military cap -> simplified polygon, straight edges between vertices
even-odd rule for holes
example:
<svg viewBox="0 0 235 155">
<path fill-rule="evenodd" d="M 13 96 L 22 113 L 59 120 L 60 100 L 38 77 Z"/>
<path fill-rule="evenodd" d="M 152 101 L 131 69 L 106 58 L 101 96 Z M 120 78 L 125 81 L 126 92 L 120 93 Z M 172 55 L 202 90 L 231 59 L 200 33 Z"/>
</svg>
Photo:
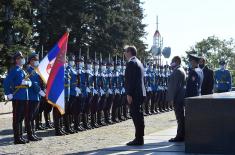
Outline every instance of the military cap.
<svg viewBox="0 0 235 155">
<path fill-rule="evenodd" d="M 194 60 L 197 62 L 199 62 L 201 58 L 201 57 L 198 56 L 193 54 L 188 54 L 189 61 Z"/>
<path fill-rule="evenodd" d="M 13 55 L 13 58 L 14 60 L 20 57 L 23 58 L 23 56 L 22 52 L 18 51 L 14 53 L 16 54 Z"/>
<path fill-rule="evenodd" d="M 226 64 L 225 59 L 224 61 L 223 59 L 219 61 L 219 65 L 225 65 Z"/>
<path fill-rule="evenodd" d="M 28 58 L 28 62 L 30 62 L 32 59 L 39 60 L 39 55 L 36 53 L 34 52 L 30 54 Z"/>
<path fill-rule="evenodd" d="M 75 61 L 75 56 L 73 55 L 69 55 L 68 57 L 68 61 Z"/>
</svg>

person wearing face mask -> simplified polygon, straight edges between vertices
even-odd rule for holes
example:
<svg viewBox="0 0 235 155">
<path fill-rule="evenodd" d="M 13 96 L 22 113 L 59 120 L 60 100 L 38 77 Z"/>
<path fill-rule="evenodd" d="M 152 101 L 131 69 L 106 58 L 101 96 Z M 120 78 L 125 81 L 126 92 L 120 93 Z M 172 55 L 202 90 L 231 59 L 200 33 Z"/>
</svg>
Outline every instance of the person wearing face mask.
<svg viewBox="0 0 235 155">
<path fill-rule="evenodd" d="M 112 109 L 112 121 L 116 123 L 120 122 L 123 118 L 121 118 L 122 115 L 120 109 L 119 111 L 121 101 L 121 97 L 120 92 L 121 88 L 120 83 L 121 85 L 120 80 L 121 80 L 120 78 L 120 74 L 121 66 L 120 61 L 117 61 L 115 65 L 116 65 L 116 67 L 113 72 L 112 86 L 114 94 L 114 97 Z"/>
<path fill-rule="evenodd" d="M 106 74 L 107 74 L 105 82 L 105 86 L 107 90 L 107 98 L 106 103 L 104 108 L 104 112 L 105 122 L 107 124 L 113 124 L 113 122 L 111 120 L 110 113 L 113 102 L 114 93 L 113 90 L 113 86 L 112 88 L 113 84 L 112 85 L 113 77 L 113 62 L 109 61 L 107 65 L 107 70 Z"/>
<path fill-rule="evenodd" d="M 201 58 L 199 63 L 199 67 L 203 70 L 203 74 L 204 76 L 201 89 L 201 95 L 204 95 L 213 94 L 214 82 L 214 74 L 213 70 L 209 69 L 207 65 L 206 64 L 206 60 L 203 58 Z"/>
<path fill-rule="evenodd" d="M 103 112 L 106 102 L 106 92 L 105 94 L 106 90 L 105 84 L 106 72 L 106 63 L 101 61 L 100 59 L 99 63 L 101 67 L 99 70 L 98 75 L 97 84 L 99 92 L 100 99 L 98 103 L 97 110 L 97 124 L 100 126 L 105 126 L 106 124 L 103 120 Z"/>
<path fill-rule="evenodd" d="M 194 55 L 189 54 L 188 56 L 189 58 L 189 71 L 187 80 L 186 91 L 186 97 L 190 97 L 199 96 L 201 95 L 201 87 L 203 80 L 203 71 L 199 68 L 199 64 L 200 58 Z"/>
<path fill-rule="evenodd" d="M 27 90 L 29 90 L 28 94 L 29 96 L 29 100 L 26 106 L 27 111 L 25 119 L 26 129 L 29 141 L 36 141 L 41 140 L 35 133 L 34 126 L 34 122 L 39 111 L 40 102 L 41 98 L 45 97 L 46 95 L 44 91 L 42 90 L 46 89 L 43 87 L 43 82 L 40 77 L 35 71 L 34 69 L 38 67 L 39 63 L 39 59 L 38 54 L 34 53 L 33 52 L 30 56 L 29 54 L 27 71 L 30 76 L 29 79 L 31 80 L 32 84 L 32 86 Z"/>
<path fill-rule="evenodd" d="M 122 114 L 125 120 L 129 119 L 131 118 L 129 114 L 128 104 L 127 101 L 126 97 L 125 84 L 125 74 L 126 64 L 124 60 L 122 61 L 121 72 L 120 77 L 121 91 L 120 90 L 121 94 L 121 108 Z"/>
<path fill-rule="evenodd" d="M 184 137 L 185 133 L 184 128 L 184 118 L 185 120 L 184 111 L 184 106 L 185 88 L 186 78 L 186 74 L 184 70 L 181 66 L 181 58 L 178 56 L 176 56 L 172 59 L 171 66 L 173 70 L 173 71 L 170 76 L 168 85 L 167 94 L 166 100 L 171 103 L 174 107 L 175 114 L 177 121 L 177 125 L 178 125 L 176 137 L 169 140 L 169 142 L 177 142 L 184 141 Z"/>
<path fill-rule="evenodd" d="M 77 99 L 77 103 L 73 104 L 78 108 L 73 107 L 74 112 L 73 113 L 74 125 L 74 129 L 77 133 L 79 131 L 83 131 L 86 129 L 81 125 L 82 111 L 83 113 L 85 99 L 87 95 L 86 90 L 86 74 L 84 68 L 84 57 L 80 56 L 78 60 L 77 71 L 77 87 L 78 89 L 75 88 L 77 93 L 76 95 Z M 81 92 L 78 91 L 80 90 Z"/>
<path fill-rule="evenodd" d="M 23 65 L 25 64 L 25 59 L 22 53 L 20 52 L 16 52 L 13 57 L 14 62 L 15 66 L 9 70 L 8 74 L 4 80 L 3 84 L 4 90 L 5 95 L 7 96 L 8 100 L 12 100 L 13 112 L 13 122 L 14 142 L 16 144 L 24 144 L 29 142 L 27 139 L 23 138 L 22 122 L 23 122 L 26 112 L 26 106 L 29 98 L 28 94 L 28 90 L 32 85 L 32 83 L 28 77 L 26 80 L 26 73 L 23 69 Z"/>
<path fill-rule="evenodd" d="M 232 87 L 232 80 L 231 73 L 225 68 L 226 64 L 224 60 L 220 60 L 219 64 L 220 66 L 220 70 L 219 68 L 216 72 L 215 70 L 215 88 L 217 93 L 227 92 L 231 91 Z"/>
<path fill-rule="evenodd" d="M 74 55 L 70 55 L 69 57 L 68 55 L 68 66 L 66 67 L 66 71 L 68 75 L 67 75 L 69 79 L 69 89 L 68 100 L 65 100 L 68 102 L 65 102 L 65 111 L 64 118 L 65 128 L 65 132 L 72 134 L 76 132 L 75 131 L 72 127 L 73 118 L 72 116 L 77 112 L 75 111 L 77 98 L 76 97 L 79 93 L 79 91 L 77 87 L 77 73 L 75 69 L 74 70 L 75 62 L 75 57 Z"/>
<path fill-rule="evenodd" d="M 99 101 L 98 103 L 100 97 L 98 91 L 98 79 L 99 69 L 99 65 L 98 60 L 97 62 L 95 57 L 95 61 L 93 63 L 94 69 L 93 67 L 92 85 L 91 83 L 92 87 L 91 89 L 93 96 L 91 102 L 91 107 L 90 105 L 91 113 L 91 124 L 92 128 L 97 128 L 100 126 L 97 123 L 97 119 L 98 105 Z"/>
<path fill-rule="evenodd" d="M 87 59 L 86 64 L 86 70 L 85 77 L 86 83 L 85 81 L 86 85 L 86 90 L 87 96 L 86 96 L 84 105 L 82 119 L 83 123 L 83 127 L 88 130 L 93 128 L 92 127 L 92 125 L 91 127 L 88 117 L 89 113 L 90 115 L 90 111 L 91 101 L 93 96 L 91 88 L 92 88 L 93 79 L 93 75 L 92 64 L 90 59 Z"/>
</svg>

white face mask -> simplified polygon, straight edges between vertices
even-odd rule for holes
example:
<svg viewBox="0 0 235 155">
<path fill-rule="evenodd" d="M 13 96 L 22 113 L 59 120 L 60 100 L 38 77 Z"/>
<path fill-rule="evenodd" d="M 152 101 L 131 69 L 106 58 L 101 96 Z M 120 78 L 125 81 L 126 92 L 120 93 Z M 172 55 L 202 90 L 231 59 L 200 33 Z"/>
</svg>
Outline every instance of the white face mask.
<svg viewBox="0 0 235 155">
<path fill-rule="evenodd" d="M 79 68 L 83 68 L 84 66 L 84 62 L 79 62 Z"/>
<path fill-rule="evenodd" d="M 20 61 L 20 65 L 22 65 L 22 67 L 25 63 L 25 58 L 22 58 Z"/>
<path fill-rule="evenodd" d="M 69 61 L 69 65 L 72 66 L 76 65 L 75 64 L 75 62 L 73 61 Z"/>
<path fill-rule="evenodd" d="M 121 66 L 119 65 L 115 68 L 119 71 L 121 70 Z"/>
<path fill-rule="evenodd" d="M 87 69 L 91 70 L 92 69 L 92 65 L 90 64 L 88 64 L 87 67 Z"/>
<path fill-rule="evenodd" d="M 39 61 L 34 61 L 34 67 L 38 67 L 39 65 Z"/>
<path fill-rule="evenodd" d="M 225 69 L 225 66 L 224 65 L 220 65 L 220 69 L 223 70 Z"/>
<path fill-rule="evenodd" d="M 103 71 L 107 70 L 106 69 L 106 66 L 102 66 L 101 69 Z"/>
<path fill-rule="evenodd" d="M 96 72 L 99 68 L 99 65 L 96 65 L 95 68 Z"/>
<path fill-rule="evenodd" d="M 124 71 L 126 68 L 126 66 L 123 66 Z"/>
<path fill-rule="evenodd" d="M 111 65 L 110 70 L 113 71 L 114 69 L 113 65 L 112 67 Z"/>
</svg>

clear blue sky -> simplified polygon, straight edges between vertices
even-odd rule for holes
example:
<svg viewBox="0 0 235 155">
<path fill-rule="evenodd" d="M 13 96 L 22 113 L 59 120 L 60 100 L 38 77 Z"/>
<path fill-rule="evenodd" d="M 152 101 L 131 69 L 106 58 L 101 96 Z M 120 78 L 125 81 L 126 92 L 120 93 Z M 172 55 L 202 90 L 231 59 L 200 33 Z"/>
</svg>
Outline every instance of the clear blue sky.
<svg viewBox="0 0 235 155">
<path fill-rule="evenodd" d="M 186 50 L 188 49 L 197 42 L 203 39 L 213 35 L 217 36 L 221 39 L 235 38 L 235 0 L 141 0 L 145 3 L 143 5 L 145 17 L 146 18 L 142 21 L 149 26 L 146 27 L 146 31 L 148 34 L 144 40 L 149 46 L 149 49 L 152 45 L 152 38 L 154 33 L 156 29 L 156 17 L 158 14 L 159 22 L 159 30 L 164 39 L 164 46 L 170 46 L 172 50 L 172 56 L 177 55 L 183 56 Z"/>
</svg>

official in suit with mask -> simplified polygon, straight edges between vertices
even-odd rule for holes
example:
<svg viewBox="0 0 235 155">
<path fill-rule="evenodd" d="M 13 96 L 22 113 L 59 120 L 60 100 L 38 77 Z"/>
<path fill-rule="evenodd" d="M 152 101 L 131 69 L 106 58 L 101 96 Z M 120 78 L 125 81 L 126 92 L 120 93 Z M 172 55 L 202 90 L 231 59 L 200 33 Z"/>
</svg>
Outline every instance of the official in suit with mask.
<svg viewBox="0 0 235 155">
<path fill-rule="evenodd" d="M 143 109 L 142 105 L 143 105 L 144 96 L 146 96 L 146 92 L 144 84 L 144 68 L 142 64 L 138 58 L 136 57 L 137 55 L 137 51 L 135 47 L 133 46 L 129 46 L 124 49 L 124 53 L 127 60 L 128 61 L 125 73 L 125 88 L 127 96 L 127 100 L 130 107 L 130 111 L 135 128 L 135 139 L 127 144 L 128 145 L 143 145 L 144 143 L 144 129 L 145 127 L 144 122 Z"/>
<path fill-rule="evenodd" d="M 168 88 L 167 95 L 167 100 L 173 104 L 176 118 L 178 126 L 177 130 L 177 134 L 175 138 L 170 139 L 169 142 L 179 142 L 184 141 L 185 130 L 184 123 L 185 116 L 184 115 L 184 104 L 185 90 L 186 78 L 186 74 L 184 70 L 181 66 L 181 58 L 177 56 L 176 56 L 172 59 L 171 66 L 173 69 L 173 71 L 169 78 Z"/>
</svg>

